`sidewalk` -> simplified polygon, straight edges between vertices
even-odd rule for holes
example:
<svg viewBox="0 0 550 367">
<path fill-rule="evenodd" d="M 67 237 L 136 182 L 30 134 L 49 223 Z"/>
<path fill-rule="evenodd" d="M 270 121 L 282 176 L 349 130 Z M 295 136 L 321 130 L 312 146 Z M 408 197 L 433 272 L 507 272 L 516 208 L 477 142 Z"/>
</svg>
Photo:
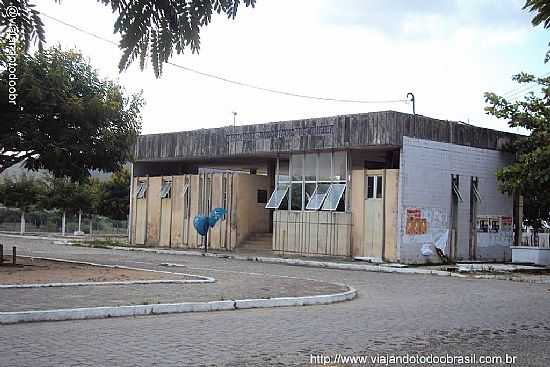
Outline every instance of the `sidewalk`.
<svg viewBox="0 0 550 367">
<path fill-rule="evenodd" d="M 378 264 L 337 258 L 317 258 L 293 256 L 277 256 L 268 251 L 264 254 L 240 252 L 230 252 L 210 251 L 206 253 L 198 250 L 141 247 L 120 246 L 100 245 L 99 247 L 125 251 L 138 251 L 151 253 L 190 256 L 204 256 L 245 261 L 253 261 L 274 264 L 345 270 L 393 273 L 430 275 L 463 278 L 508 280 L 535 283 L 550 283 L 550 269 L 533 266 L 496 263 L 464 263 L 453 265 L 428 265 L 410 266 L 402 264 L 388 263 L 382 263 Z M 57 237 L 35 237 L 33 238 L 55 241 L 55 243 L 72 246 L 73 245 L 86 247 L 87 245 L 83 243 L 84 239 L 61 239 Z M 11 235 L 0 234 L 0 236 L 6 236 L 18 238 L 29 238 L 29 236 Z"/>
</svg>

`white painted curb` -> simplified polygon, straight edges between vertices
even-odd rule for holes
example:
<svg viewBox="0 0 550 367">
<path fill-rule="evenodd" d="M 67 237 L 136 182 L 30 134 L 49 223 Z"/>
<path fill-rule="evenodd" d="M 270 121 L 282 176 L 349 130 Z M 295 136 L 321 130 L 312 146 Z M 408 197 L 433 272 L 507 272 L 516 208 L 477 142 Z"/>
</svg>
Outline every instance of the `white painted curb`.
<svg viewBox="0 0 550 367">
<path fill-rule="evenodd" d="M 397 267 L 380 265 L 339 263 L 335 262 L 294 259 L 259 256 L 246 256 L 231 254 L 207 253 L 196 251 L 133 247 L 111 246 L 104 247 L 115 250 L 132 251 L 136 251 L 160 254 L 192 256 L 203 256 L 230 259 L 250 261 L 255 261 L 265 263 L 324 268 L 330 269 L 364 271 L 389 273 L 435 275 L 439 276 L 463 278 L 469 278 L 466 275 L 448 271 L 416 268 L 412 267 Z M 33 239 L 36 237 L 5 234 L 0 233 L 0 236 Z M 35 239 L 42 239 L 53 241 L 56 238 L 39 237 Z M 56 244 L 65 245 L 72 245 L 69 240 Z"/>
<path fill-rule="evenodd" d="M 110 246 L 109 248 L 116 250 L 148 252 L 150 253 L 191 256 L 201 256 L 250 261 L 275 264 L 289 265 L 332 269 L 392 273 L 432 275 L 450 277 L 467 278 L 467 275 L 442 270 L 422 269 L 410 267 L 399 267 L 365 264 L 354 264 L 322 261 L 293 259 L 259 256 L 245 256 L 232 254 L 204 253 L 196 251 L 178 250 L 172 250 L 149 248 L 123 247 L 119 246 Z"/>
<path fill-rule="evenodd" d="M 120 265 L 112 265 L 66 259 L 45 257 L 38 256 L 18 255 L 18 257 L 43 260 L 58 262 L 62 262 L 74 264 L 94 266 L 97 267 L 102 267 L 116 269 L 120 269 L 140 271 L 185 276 L 199 279 L 177 280 L 169 280 L 170 282 L 185 283 L 212 283 L 217 281 L 214 278 L 206 276 L 192 274 L 150 269 L 139 268 Z M 151 281 L 143 280 L 136 280 L 138 281 L 118 282 L 92 282 L 92 285 L 112 285 L 108 283 L 133 284 L 143 284 L 143 282 L 162 282 L 162 280 L 155 280 Z M 91 285 L 84 281 L 83 285 Z M 72 284 L 70 283 L 58 283 L 61 284 Z M 97 284 L 99 283 L 106 283 L 108 284 Z M 47 283 L 50 284 L 57 284 L 55 283 Z M 80 283 L 73 283 L 77 285 Z"/>
<path fill-rule="evenodd" d="M 0 324 L 10 324 L 26 322 L 75 320 L 152 315 L 175 313 L 222 311 L 256 308 L 265 308 L 330 304 L 350 300 L 356 296 L 357 292 L 354 288 L 348 287 L 348 291 L 334 294 L 298 297 L 286 297 L 266 299 L 254 299 L 232 300 L 205 302 L 192 302 L 150 305 L 136 305 L 105 307 L 96 307 L 29 311 L 7 312 L 0 312 Z"/>
<path fill-rule="evenodd" d="M 18 289 L 41 288 L 71 287 L 96 286 L 105 286 L 128 285 L 138 285 L 161 284 L 185 284 L 201 282 L 202 283 L 210 283 L 207 281 L 187 280 L 169 279 L 160 279 L 158 280 L 145 280 L 123 281 L 112 281 L 90 282 L 74 282 L 42 283 L 18 284 L 0 284 L 0 289 Z"/>
</svg>

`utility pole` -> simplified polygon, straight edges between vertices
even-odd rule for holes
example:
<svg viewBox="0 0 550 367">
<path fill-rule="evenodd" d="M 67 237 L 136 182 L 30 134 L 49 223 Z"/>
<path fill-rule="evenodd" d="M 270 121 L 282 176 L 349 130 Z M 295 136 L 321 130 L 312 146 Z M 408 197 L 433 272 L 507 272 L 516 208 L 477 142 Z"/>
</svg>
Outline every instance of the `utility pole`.
<svg viewBox="0 0 550 367">
<path fill-rule="evenodd" d="M 409 95 L 411 99 L 409 100 L 412 102 L 413 110 L 413 115 L 416 115 L 415 108 L 415 97 L 413 93 L 412 92 L 408 92 L 410 93 L 407 93 L 407 98 L 409 98 Z"/>
</svg>

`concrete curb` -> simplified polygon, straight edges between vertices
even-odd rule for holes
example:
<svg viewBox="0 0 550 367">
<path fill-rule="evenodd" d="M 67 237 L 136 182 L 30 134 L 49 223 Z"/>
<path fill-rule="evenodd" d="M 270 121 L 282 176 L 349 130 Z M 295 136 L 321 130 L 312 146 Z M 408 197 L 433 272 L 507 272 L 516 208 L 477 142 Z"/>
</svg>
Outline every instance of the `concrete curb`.
<svg viewBox="0 0 550 367">
<path fill-rule="evenodd" d="M 194 280 L 169 280 L 172 282 L 199 283 L 212 283 L 217 281 L 214 278 L 206 276 L 192 274 L 158 270 L 152 269 L 148 269 L 118 265 L 100 264 L 98 263 L 81 261 L 66 259 L 45 257 L 39 256 L 18 255 L 18 257 L 51 261 L 68 263 L 75 264 L 109 268 L 116 269 L 120 269 L 140 271 L 156 273 L 179 275 L 188 276 L 188 277 L 199 278 Z M 133 283 L 121 282 L 114 282 L 116 283 L 129 284 Z M 141 281 L 129 281 L 132 282 L 144 282 L 146 281 Z M 59 283 L 62 284 L 71 284 L 69 283 Z M 159 280 L 154 280 L 155 282 L 159 282 Z M 113 283 L 111 282 L 103 282 L 106 283 Z M 87 282 L 86 285 L 90 285 Z"/>
<path fill-rule="evenodd" d="M 232 254 L 204 253 L 196 251 L 172 250 L 149 248 L 123 247 L 118 246 L 110 246 L 108 247 L 115 250 L 148 252 L 150 253 L 191 256 L 200 256 L 249 261 L 253 261 L 265 263 L 298 266 L 344 270 L 363 271 L 408 274 L 417 274 L 464 278 L 468 278 L 466 275 L 440 270 L 423 269 L 407 267 L 396 267 L 379 265 L 361 264 L 355 264 L 331 262 L 309 260 L 293 259 L 259 256 L 245 256 Z"/>
<path fill-rule="evenodd" d="M 397 267 L 380 265 L 340 263 L 336 262 L 295 259 L 260 256 L 246 256 L 233 254 L 205 253 L 197 251 L 179 250 L 175 250 L 151 248 L 113 246 L 105 246 L 105 248 L 116 250 L 131 251 L 136 251 L 160 254 L 192 256 L 201 256 L 248 261 L 253 261 L 265 263 L 298 266 L 344 270 L 379 272 L 389 273 L 408 274 L 434 275 L 439 276 L 463 278 L 469 278 L 466 275 L 448 271 L 416 268 L 412 267 Z M 43 238 L 30 236 L 12 235 L 8 235 L 0 234 L 0 236 L 5 236 L 18 238 L 39 239 L 54 241 L 56 239 L 45 237 Z M 65 245 L 71 245 L 71 240 L 65 240 L 56 244 Z"/>
<path fill-rule="evenodd" d="M 71 287 L 94 286 L 105 286 L 128 285 L 139 285 L 162 284 L 180 284 L 199 283 L 195 280 L 162 279 L 160 280 L 146 280 L 124 281 L 112 281 L 90 282 L 68 282 L 64 283 L 60 282 L 54 283 L 41 283 L 19 284 L 0 284 L 0 289 L 19 289 L 42 288 Z M 209 283 L 207 280 L 200 283 Z"/>
<path fill-rule="evenodd" d="M 348 287 L 348 291 L 340 293 L 313 296 L 272 298 L 268 299 L 252 299 L 199 302 L 191 302 L 149 305 L 135 305 L 108 307 L 96 307 L 29 311 L 7 312 L 0 312 L 0 324 L 11 324 L 27 322 L 78 320 L 136 316 L 155 315 L 175 313 L 223 311 L 256 308 L 266 308 L 331 304 L 350 300 L 356 297 L 357 292 L 353 287 Z"/>
</svg>

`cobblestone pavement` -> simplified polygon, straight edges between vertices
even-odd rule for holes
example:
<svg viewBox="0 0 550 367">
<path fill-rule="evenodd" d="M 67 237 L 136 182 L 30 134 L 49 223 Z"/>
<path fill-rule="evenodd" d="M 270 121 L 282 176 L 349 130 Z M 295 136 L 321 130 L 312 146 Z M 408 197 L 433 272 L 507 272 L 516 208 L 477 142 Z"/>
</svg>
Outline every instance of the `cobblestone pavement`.
<svg viewBox="0 0 550 367">
<path fill-rule="evenodd" d="M 162 262 L 150 257 L 136 261 L 136 254 L 127 254 L 112 250 L 101 250 L 45 244 L 41 241 L 18 239 L 9 241 L 1 240 L 8 246 L 17 245 L 19 254 L 75 260 L 114 265 L 120 265 L 179 273 L 210 276 L 216 279 L 215 283 L 115 285 L 46 288 L 0 289 L 0 312 L 86 307 L 187 302 L 202 302 L 222 300 L 260 298 L 306 296 L 344 292 L 348 290 L 346 286 L 333 284 L 323 281 L 295 278 L 283 276 L 273 276 L 263 273 L 229 272 L 215 272 L 209 269 L 190 269 L 186 266 L 182 267 L 172 267 L 160 266 Z M 174 275 L 174 280 L 179 277 Z"/>
<path fill-rule="evenodd" d="M 495 280 L 477 280 L 418 275 L 392 274 L 309 268 L 191 256 L 150 254 L 146 253 L 64 247 L 37 241 L 0 239 L 6 244 L 16 242 L 27 251 L 45 251 L 40 255 L 59 256 L 64 253 L 87 260 L 119 262 L 134 266 L 139 262 L 155 265 L 164 262 L 183 263 L 186 271 L 223 278 L 245 276 L 236 272 L 266 273 L 339 282 L 355 287 L 360 293 L 354 301 L 325 306 L 297 307 L 94 320 L 21 324 L 0 326 L 0 366 L 68 366 L 72 365 L 109 366 L 280 366 L 309 365 L 312 355 L 362 355 L 420 353 L 463 355 L 516 355 L 516 366 L 550 366 L 550 286 Z"/>
</svg>

